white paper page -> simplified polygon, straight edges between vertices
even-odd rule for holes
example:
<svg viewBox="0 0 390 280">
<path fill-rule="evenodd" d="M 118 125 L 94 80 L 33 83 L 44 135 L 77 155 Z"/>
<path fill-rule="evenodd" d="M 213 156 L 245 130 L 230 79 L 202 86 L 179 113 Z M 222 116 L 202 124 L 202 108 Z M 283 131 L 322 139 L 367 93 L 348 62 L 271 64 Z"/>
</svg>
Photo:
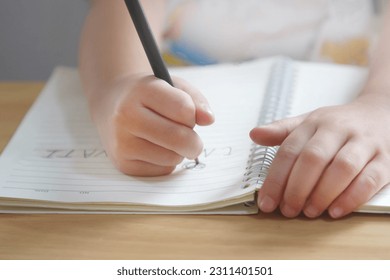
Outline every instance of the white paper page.
<svg viewBox="0 0 390 280">
<path fill-rule="evenodd" d="M 110 162 L 102 148 L 96 131 L 89 118 L 86 101 L 82 93 L 77 72 L 73 69 L 63 68 L 57 69 L 39 98 L 30 111 L 0 159 L 0 197 L 35 199 L 63 202 L 119 202 L 177 206 L 208 203 L 223 200 L 255 191 L 241 188 L 243 176 L 251 145 L 248 133 L 256 124 L 261 106 L 262 94 L 266 86 L 270 59 L 261 63 L 249 63 L 241 67 L 221 66 L 200 69 L 172 69 L 172 74 L 183 77 L 195 85 L 207 96 L 216 116 L 215 124 L 208 127 L 195 127 L 205 144 L 204 151 L 198 159 L 207 166 L 203 169 L 187 170 L 185 166 L 192 163 L 188 160 L 179 165 L 172 176 L 146 178 L 126 176 L 117 171 Z"/>
<path fill-rule="evenodd" d="M 354 99 L 359 95 L 365 81 L 367 73 L 366 69 L 358 67 L 327 64 L 322 64 L 299 62 L 293 62 L 296 78 L 294 82 L 292 101 L 290 115 L 299 115 L 311 111 L 320 107 L 344 104 Z"/>
<path fill-rule="evenodd" d="M 326 64 L 313 64 L 309 63 L 295 62 L 296 71 L 297 71 L 291 107 L 291 115 L 293 116 L 308 112 L 320 107 L 343 104 L 347 103 L 356 98 L 361 92 L 367 77 L 367 69 L 357 67 Z M 370 209 L 374 212 L 384 206 L 390 207 L 390 186 L 385 187 L 361 208 L 364 209 Z"/>
</svg>

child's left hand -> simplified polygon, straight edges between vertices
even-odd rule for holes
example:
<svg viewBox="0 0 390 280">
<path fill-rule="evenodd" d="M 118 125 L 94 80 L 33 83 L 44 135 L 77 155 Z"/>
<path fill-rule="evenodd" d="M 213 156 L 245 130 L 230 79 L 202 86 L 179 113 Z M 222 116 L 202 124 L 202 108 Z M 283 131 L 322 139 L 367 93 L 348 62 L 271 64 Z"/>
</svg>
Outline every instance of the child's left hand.
<svg viewBox="0 0 390 280">
<path fill-rule="evenodd" d="M 353 102 L 346 105 L 321 108 L 302 116 L 281 120 L 265 126 L 254 128 L 249 135 L 257 144 L 271 146 L 280 145 L 279 149 L 263 185 L 258 194 L 258 206 L 264 212 L 272 212 L 279 206 L 283 214 L 287 217 L 296 217 L 302 210 L 307 217 L 313 218 L 319 216 L 327 209 L 331 217 L 336 218 L 344 216 L 353 211 L 366 202 L 383 187 L 390 182 L 390 133 L 389 129 L 390 119 L 390 102 L 384 96 L 366 93 Z"/>
</svg>

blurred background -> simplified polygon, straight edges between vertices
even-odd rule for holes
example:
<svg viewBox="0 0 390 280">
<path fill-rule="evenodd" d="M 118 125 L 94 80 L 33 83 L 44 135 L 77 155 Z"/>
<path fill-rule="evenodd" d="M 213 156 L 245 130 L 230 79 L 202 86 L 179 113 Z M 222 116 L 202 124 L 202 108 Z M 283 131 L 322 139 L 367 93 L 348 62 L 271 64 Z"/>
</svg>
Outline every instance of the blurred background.
<svg viewBox="0 0 390 280">
<path fill-rule="evenodd" d="M 81 29 L 89 5 L 87 0 L 1 0 L 0 11 L 0 80 L 47 80 L 55 65 L 77 66 L 78 43 Z"/>
<path fill-rule="evenodd" d="M 77 64 L 79 38 L 84 19 L 88 10 L 89 0 L 0 0 L 0 80 L 47 80 L 55 66 L 62 65 L 75 67 Z M 366 0 L 372 2 L 373 11 L 379 14 L 387 0 Z M 334 55 L 334 46 L 328 44 L 326 50 Z M 339 56 L 339 50 L 335 53 Z M 348 51 L 349 56 L 352 52 Z"/>
</svg>

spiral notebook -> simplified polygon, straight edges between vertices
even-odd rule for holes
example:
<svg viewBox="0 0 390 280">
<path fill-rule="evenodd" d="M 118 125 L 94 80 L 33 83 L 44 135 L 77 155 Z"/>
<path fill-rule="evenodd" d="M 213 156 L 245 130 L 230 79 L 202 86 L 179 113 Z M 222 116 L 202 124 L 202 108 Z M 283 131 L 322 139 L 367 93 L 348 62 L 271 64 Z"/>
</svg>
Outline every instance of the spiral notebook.
<svg viewBox="0 0 390 280">
<path fill-rule="evenodd" d="M 256 192 L 262 185 L 278 147 L 255 146 L 247 134 L 255 126 L 288 116 L 302 113 L 321 106 L 348 102 L 358 94 L 366 76 L 366 70 L 352 67 L 300 62 L 280 57 L 275 57 L 243 63 L 171 69 L 172 74 L 180 76 L 197 86 L 208 99 L 217 119 L 213 126 L 195 128 L 205 144 L 199 159 L 202 164 L 196 165 L 188 159 L 181 163 L 171 175 L 158 177 L 133 177 L 122 174 L 113 167 L 100 143 L 96 130 L 89 117 L 86 101 L 81 89 L 77 69 L 60 67 L 54 71 L 46 86 L 24 119 L 0 158 L 0 212 L 25 213 L 195 213 L 243 214 L 256 213 L 258 208 L 254 202 Z M 389 190 L 385 189 L 363 207 L 362 211 L 383 211 L 382 207 L 390 205 Z"/>
</svg>

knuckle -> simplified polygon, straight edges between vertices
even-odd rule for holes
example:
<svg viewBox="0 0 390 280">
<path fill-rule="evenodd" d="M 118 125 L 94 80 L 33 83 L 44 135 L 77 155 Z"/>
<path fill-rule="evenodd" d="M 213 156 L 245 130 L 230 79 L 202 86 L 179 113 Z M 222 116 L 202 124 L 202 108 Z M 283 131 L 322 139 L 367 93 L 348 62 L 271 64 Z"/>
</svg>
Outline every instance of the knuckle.
<svg viewBox="0 0 390 280">
<path fill-rule="evenodd" d="M 179 154 L 188 158 L 195 158 L 202 152 L 203 148 L 203 144 L 200 138 L 193 130 L 183 126 L 178 128 L 174 126 L 167 128 L 168 141 L 173 150 Z"/>
<path fill-rule="evenodd" d="M 363 182 L 362 183 L 364 187 L 364 189 L 367 195 L 369 196 L 375 193 L 381 186 L 380 181 L 380 176 L 377 175 L 379 174 L 370 173 L 369 174 L 365 174 L 362 179 Z"/>
<path fill-rule="evenodd" d="M 194 120 L 195 112 L 195 105 L 189 95 L 183 95 L 181 98 L 177 99 L 175 103 L 173 103 L 174 107 L 175 108 L 176 108 L 178 116 L 179 116 L 184 119 L 189 119 L 193 118 Z"/>
<path fill-rule="evenodd" d="M 264 184 L 265 185 L 274 193 L 280 193 L 284 188 L 284 182 L 283 182 L 277 178 L 276 178 L 272 176 L 267 176 L 266 180 Z"/>
<path fill-rule="evenodd" d="M 323 150 L 320 147 L 316 146 L 311 146 L 304 148 L 301 153 L 301 156 L 303 161 L 308 163 L 309 164 L 317 164 L 325 161 L 326 159 L 326 155 Z"/>
<path fill-rule="evenodd" d="M 169 166 L 175 166 L 179 164 L 183 161 L 184 157 L 181 156 L 175 153 L 169 153 L 164 159 L 166 165 Z"/>
<path fill-rule="evenodd" d="M 336 157 L 334 161 L 334 168 L 346 174 L 356 174 L 360 171 L 359 164 L 358 160 L 353 157 L 355 156 L 349 155 L 344 155 L 342 156 Z"/>
<path fill-rule="evenodd" d="M 352 211 L 360 206 L 370 199 L 380 188 L 384 186 L 383 176 L 378 170 L 372 169 L 359 175 L 355 181 L 350 185 L 346 195 L 342 197 L 342 199 L 338 201 L 338 204 L 342 205 L 346 212 Z"/>
<path fill-rule="evenodd" d="M 123 106 L 119 106 L 121 107 L 116 108 L 111 116 L 109 120 L 109 125 L 111 130 L 120 135 L 122 131 L 126 130 L 123 128 L 130 129 L 139 130 L 144 124 L 141 117 L 139 116 L 139 112 L 134 111 L 130 108 Z"/>
<path fill-rule="evenodd" d="M 283 200 L 290 206 L 295 209 L 301 209 L 303 206 L 307 198 L 307 194 L 304 192 L 299 188 L 292 190 L 288 190 L 289 186 L 287 186 L 284 195 Z"/>
<path fill-rule="evenodd" d="M 169 126 L 166 130 L 167 135 L 172 143 L 185 143 L 188 139 L 189 141 L 189 135 L 188 130 L 186 127 L 180 126 L 181 127 L 173 126 Z"/>
<path fill-rule="evenodd" d="M 120 106 L 114 110 L 112 115 L 111 116 L 110 121 L 111 119 L 111 124 L 115 126 L 124 122 L 125 116 L 125 110 L 123 106 Z"/>
<path fill-rule="evenodd" d="M 364 138 L 365 136 L 364 137 L 365 132 L 361 131 L 358 127 L 349 127 L 348 134 L 351 136 L 349 137 L 353 139 L 360 138 Z M 369 134 L 366 136 L 370 136 Z"/>
<path fill-rule="evenodd" d="M 328 119 L 329 118 L 324 118 L 324 115 L 327 115 L 328 108 L 326 107 L 320 107 L 322 108 L 318 108 L 309 113 L 307 117 L 304 121 L 305 124 L 316 126 L 319 124 L 317 123 L 323 123 L 327 121 Z"/>
<path fill-rule="evenodd" d="M 145 116 L 143 115 L 138 111 L 135 111 L 131 112 L 127 112 L 127 115 L 122 114 L 118 115 L 117 124 L 118 129 L 116 130 L 126 131 L 130 131 L 133 135 L 134 133 L 136 134 L 140 132 L 145 132 L 145 129 L 147 125 L 147 123 L 145 120 Z"/>
<path fill-rule="evenodd" d="M 288 143 L 281 145 L 278 151 L 278 155 L 281 159 L 291 161 L 289 160 L 293 160 L 299 155 L 299 151 L 296 146 Z"/>
</svg>

